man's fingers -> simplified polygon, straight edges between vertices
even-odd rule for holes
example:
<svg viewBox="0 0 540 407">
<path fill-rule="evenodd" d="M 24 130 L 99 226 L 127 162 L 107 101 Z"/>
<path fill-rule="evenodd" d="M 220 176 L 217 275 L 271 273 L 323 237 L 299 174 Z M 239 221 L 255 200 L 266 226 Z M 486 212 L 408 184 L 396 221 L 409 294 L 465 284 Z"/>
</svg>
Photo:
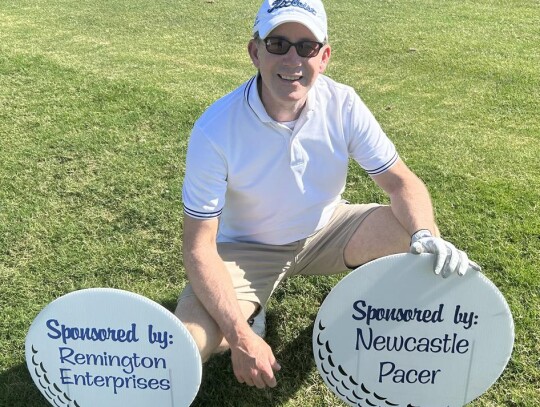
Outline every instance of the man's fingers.
<svg viewBox="0 0 540 407">
<path fill-rule="evenodd" d="M 251 387 L 255 386 L 259 388 L 264 388 L 265 386 L 263 381 L 257 373 L 255 373 L 251 372 L 250 374 L 246 374 L 245 376 L 239 374 L 235 374 L 236 377 L 239 383 L 244 384 L 245 384 Z"/>
<path fill-rule="evenodd" d="M 260 389 L 265 388 L 266 386 L 266 380 L 264 377 L 264 373 L 262 374 L 259 373 L 259 371 L 253 371 L 252 374 L 253 382 L 256 387 Z"/>
<path fill-rule="evenodd" d="M 274 387 L 277 385 L 277 381 L 274 375 L 274 371 L 271 366 L 268 370 L 264 369 L 251 369 L 249 373 L 245 376 L 240 375 L 236 375 L 237 379 L 240 383 L 244 383 L 249 386 L 254 386 L 261 389 L 267 387 Z"/>
<path fill-rule="evenodd" d="M 273 360 L 270 365 L 270 369 L 268 370 L 263 370 L 261 371 L 263 380 L 268 387 L 274 387 L 277 385 L 277 381 L 275 377 L 274 372 L 280 371 L 281 367 L 278 362 L 274 359 Z"/>
<path fill-rule="evenodd" d="M 461 260 L 460 253 L 455 247 L 455 246 L 448 242 L 445 242 L 445 245 L 447 252 L 444 266 L 441 274 L 443 278 L 447 278 L 459 268 Z"/>
<path fill-rule="evenodd" d="M 420 254 L 425 252 L 425 250 L 421 242 L 416 242 L 412 244 L 410 248 L 410 252 L 413 254 Z"/>
<path fill-rule="evenodd" d="M 460 262 L 459 267 L 457 271 L 458 275 L 461 276 L 465 275 L 469 267 L 469 261 L 468 257 L 466 253 L 462 251 L 459 252 L 460 256 Z"/>
<path fill-rule="evenodd" d="M 277 383 L 277 381 L 274 375 L 273 370 L 271 374 L 265 373 L 264 372 L 262 377 L 265 385 L 272 388 L 276 387 Z"/>
<path fill-rule="evenodd" d="M 244 379 L 233 365 L 233 371 L 236 378 L 239 383 L 245 383 L 245 381 Z"/>
<path fill-rule="evenodd" d="M 250 386 L 255 386 L 258 388 L 275 387 L 277 382 L 273 371 L 278 371 L 281 367 L 275 358 L 270 347 L 259 337 L 254 334 L 252 337 L 253 341 L 246 341 L 242 347 L 231 348 L 231 355 L 234 373 L 239 383 L 244 383 Z"/>
<path fill-rule="evenodd" d="M 473 269 L 475 271 L 480 272 L 481 270 L 481 266 L 480 266 L 475 262 L 471 260 L 469 260 L 469 267 Z"/>
<path fill-rule="evenodd" d="M 251 387 L 254 386 L 253 380 L 252 380 L 248 377 L 244 378 L 243 376 L 235 375 L 239 383 L 244 384 L 245 384 Z"/>
<path fill-rule="evenodd" d="M 466 253 L 458 249 L 451 243 L 439 238 L 428 236 L 430 237 L 422 237 L 410 245 L 410 253 L 416 254 L 427 253 L 433 254 L 436 256 L 434 268 L 434 273 L 444 278 L 448 277 L 455 272 L 460 276 L 464 276 L 469 268 L 476 271 L 481 271 L 481 267 L 474 262 L 469 260 Z"/>
<path fill-rule="evenodd" d="M 430 253 L 436 255 L 436 262 L 434 272 L 437 275 L 441 274 L 446 261 L 447 253 L 447 249 L 444 243 L 440 242 L 435 239 L 426 239 L 423 241 L 418 241 L 413 243 L 410 248 L 410 252 L 413 254 Z"/>
<path fill-rule="evenodd" d="M 448 253 L 449 255 L 448 249 L 442 240 L 436 239 L 431 239 L 426 242 L 427 247 L 426 248 L 429 253 L 436 254 L 436 261 L 434 271 L 435 275 L 440 275 L 445 265 L 447 259 Z"/>
</svg>

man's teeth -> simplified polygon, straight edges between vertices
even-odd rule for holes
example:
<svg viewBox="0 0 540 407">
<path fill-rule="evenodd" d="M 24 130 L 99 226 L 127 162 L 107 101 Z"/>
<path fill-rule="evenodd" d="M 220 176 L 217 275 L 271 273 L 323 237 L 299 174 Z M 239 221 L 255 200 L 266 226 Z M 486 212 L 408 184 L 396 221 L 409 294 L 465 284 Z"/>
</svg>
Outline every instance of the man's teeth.
<svg viewBox="0 0 540 407">
<path fill-rule="evenodd" d="M 298 80 L 302 77 L 300 76 L 285 75 L 281 74 L 280 77 L 285 80 L 293 81 Z"/>
</svg>

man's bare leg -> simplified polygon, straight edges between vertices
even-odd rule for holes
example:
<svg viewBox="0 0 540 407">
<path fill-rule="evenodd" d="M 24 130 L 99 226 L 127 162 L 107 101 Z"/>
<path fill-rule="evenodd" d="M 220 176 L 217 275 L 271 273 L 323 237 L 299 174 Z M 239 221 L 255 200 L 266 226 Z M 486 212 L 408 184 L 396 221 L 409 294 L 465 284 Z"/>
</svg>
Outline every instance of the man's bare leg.
<svg viewBox="0 0 540 407">
<path fill-rule="evenodd" d="M 194 339 L 197 346 L 200 352 L 203 363 L 207 361 L 212 354 L 226 351 L 230 347 L 223 336 L 219 327 L 196 296 L 191 296 L 181 299 L 176 308 L 175 314 L 186 327 Z M 248 301 L 239 301 L 239 306 L 247 321 L 253 313 L 259 308 L 258 304 Z"/>
<path fill-rule="evenodd" d="M 383 206 L 374 211 L 362 222 L 349 241 L 344 250 L 344 255 L 345 263 L 350 267 L 356 267 L 375 259 L 393 254 L 409 252 L 410 236 L 393 214 L 391 208 Z"/>
</svg>

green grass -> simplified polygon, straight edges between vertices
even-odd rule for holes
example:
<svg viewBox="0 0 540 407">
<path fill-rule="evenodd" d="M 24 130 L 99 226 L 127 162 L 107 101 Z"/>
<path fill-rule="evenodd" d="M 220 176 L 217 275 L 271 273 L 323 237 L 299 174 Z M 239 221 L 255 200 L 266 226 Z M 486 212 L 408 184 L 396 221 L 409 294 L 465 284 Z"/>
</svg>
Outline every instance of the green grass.
<svg viewBox="0 0 540 407">
<path fill-rule="evenodd" d="M 32 382 L 24 363 L 24 337 L 34 317 L 50 301 L 73 290 L 101 286 L 121 288 L 142 294 L 172 309 L 185 280 L 181 254 L 181 187 L 186 143 L 193 121 L 216 99 L 254 74 L 245 48 L 258 5 L 258 0 L 112 0 L 2 0 L 0 7 L 0 310 L 0 405 L 8 407 L 45 407 L 47 403 Z M 409 166 L 426 182 L 432 194 L 441 232 L 475 259 L 507 298 L 517 327 L 513 357 L 498 383 L 470 406 L 534 407 L 540 403 L 540 280 L 538 269 L 540 258 L 540 72 L 540 16 L 537 0 L 392 1 L 326 0 L 333 53 L 328 75 L 355 87 L 394 141 Z M 260 391 L 236 384 L 227 356 L 214 358 L 206 368 L 197 406 L 342 406 L 322 383 L 311 355 L 311 324 L 324 297 L 340 277 L 292 279 L 279 289 L 269 306 L 269 340 L 283 366 L 277 389 Z M 365 175 L 352 164 L 346 197 L 355 202 L 386 200 Z"/>
</svg>

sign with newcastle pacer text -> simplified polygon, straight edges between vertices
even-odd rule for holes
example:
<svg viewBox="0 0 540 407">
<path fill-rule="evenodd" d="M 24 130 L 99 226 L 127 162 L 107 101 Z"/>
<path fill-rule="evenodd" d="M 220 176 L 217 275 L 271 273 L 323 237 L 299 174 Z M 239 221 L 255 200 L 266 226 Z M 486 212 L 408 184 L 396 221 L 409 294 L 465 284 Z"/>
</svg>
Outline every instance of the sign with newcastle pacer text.
<svg viewBox="0 0 540 407">
<path fill-rule="evenodd" d="M 201 381 L 202 366 L 199 353 L 190 334 L 180 321 L 167 309 L 145 297 L 127 291 L 103 288 L 76 291 L 58 298 L 43 309 L 33 322 L 26 337 L 26 357 L 27 365 L 34 382 L 51 405 L 58 407 L 155 407 L 188 407 L 195 397 Z"/>
<path fill-rule="evenodd" d="M 510 310 L 502 294 L 482 273 L 470 270 L 465 276 L 452 275 L 447 280 L 433 274 L 434 255 L 400 254 L 380 259 L 360 267 L 345 277 L 329 294 L 319 310 L 313 331 L 313 350 L 318 369 L 327 386 L 348 405 L 358 407 L 460 407 L 480 396 L 494 383 L 503 371 L 511 355 L 514 339 L 514 326 Z"/>
</svg>

